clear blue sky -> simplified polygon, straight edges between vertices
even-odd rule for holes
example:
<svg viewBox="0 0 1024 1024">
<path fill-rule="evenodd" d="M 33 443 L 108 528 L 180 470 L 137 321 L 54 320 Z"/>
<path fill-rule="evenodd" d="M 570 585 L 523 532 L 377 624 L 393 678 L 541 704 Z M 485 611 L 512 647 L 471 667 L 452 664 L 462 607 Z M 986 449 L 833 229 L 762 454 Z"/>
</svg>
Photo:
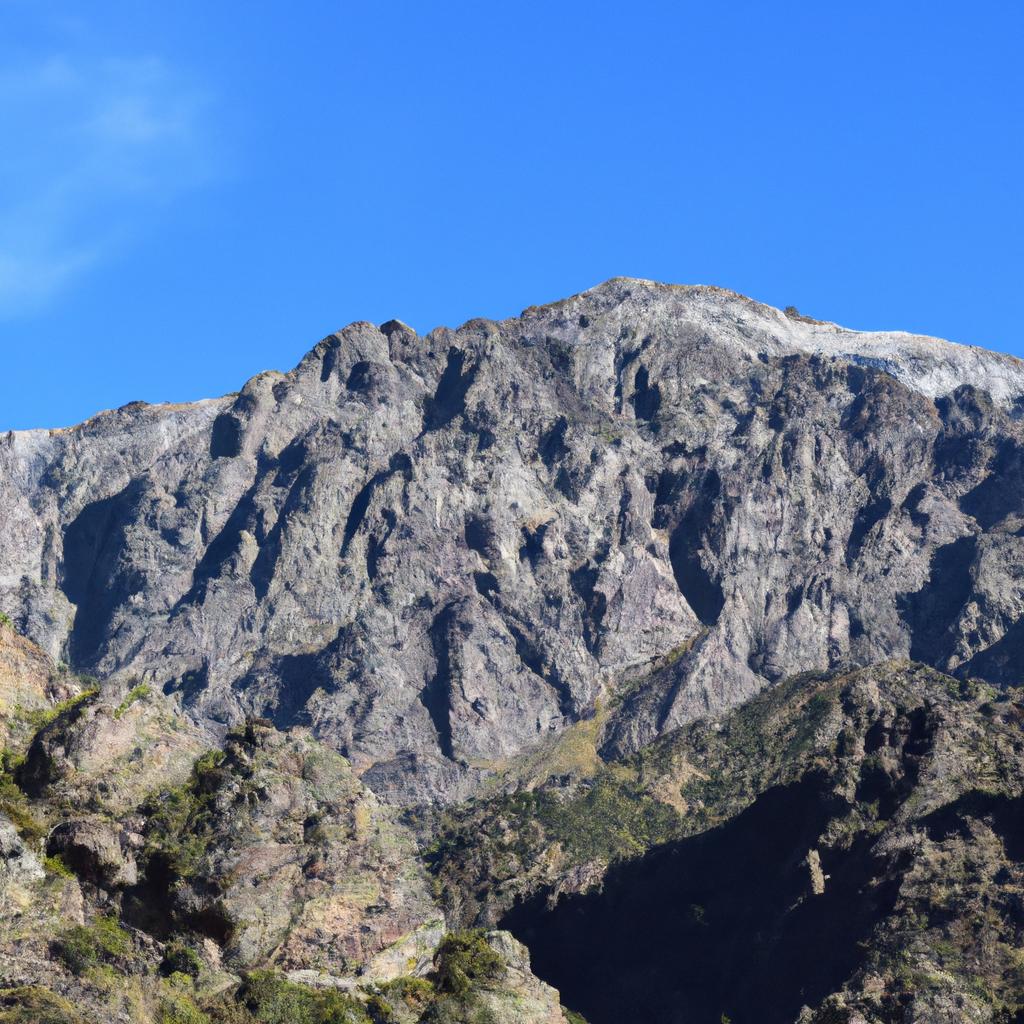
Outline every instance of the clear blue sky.
<svg viewBox="0 0 1024 1024">
<path fill-rule="evenodd" d="M 1024 290 L 1024 6 L 1018 2 L 707 3 L 673 2 L 416 3 L 0 0 L 0 428 L 65 425 L 131 400 L 182 400 L 232 391 L 261 368 L 290 368 L 321 336 L 355 319 L 401 318 L 422 331 L 479 315 L 500 318 L 620 275 L 723 286 L 855 327 L 908 329 L 1024 354 L 1020 308 Z"/>
</svg>

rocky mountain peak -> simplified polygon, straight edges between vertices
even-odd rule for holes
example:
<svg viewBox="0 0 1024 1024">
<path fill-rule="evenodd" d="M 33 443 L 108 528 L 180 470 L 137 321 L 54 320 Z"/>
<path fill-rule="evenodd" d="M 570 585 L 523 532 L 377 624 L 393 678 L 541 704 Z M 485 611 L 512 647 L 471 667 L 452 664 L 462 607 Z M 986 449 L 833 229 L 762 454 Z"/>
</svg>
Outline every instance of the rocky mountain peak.
<svg viewBox="0 0 1024 1024">
<path fill-rule="evenodd" d="M 0 444 L 0 607 L 52 656 L 122 687 L 144 682 L 214 737 L 254 714 L 283 727 L 301 725 L 352 761 L 364 780 L 387 800 L 453 800 L 472 792 L 511 758 L 555 742 L 566 729 L 601 713 L 600 750 L 626 751 L 699 715 L 720 713 L 789 675 L 913 656 L 944 670 L 1004 681 L 1018 649 L 1021 449 L 1017 412 L 1024 390 L 1024 364 L 1011 357 L 908 334 L 856 332 L 763 305 L 723 289 L 618 279 L 502 322 L 478 319 L 421 336 L 399 321 L 353 324 L 319 342 L 290 373 L 260 373 L 234 395 L 188 405 L 129 405 L 68 430 L 9 433 Z"/>
</svg>

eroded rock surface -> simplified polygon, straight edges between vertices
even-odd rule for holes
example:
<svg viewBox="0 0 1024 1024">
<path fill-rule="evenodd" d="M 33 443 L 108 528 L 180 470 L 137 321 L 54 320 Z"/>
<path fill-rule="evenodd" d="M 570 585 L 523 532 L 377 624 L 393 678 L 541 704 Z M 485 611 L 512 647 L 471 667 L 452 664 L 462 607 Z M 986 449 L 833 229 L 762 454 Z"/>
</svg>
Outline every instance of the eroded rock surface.
<svg viewBox="0 0 1024 1024">
<path fill-rule="evenodd" d="M 1024 845 L 1021 657 L 1024 652 L 1024 367 L 1013 358 L 906 334 L 862 334 L 762 306 L 729 292 L 621 280 L 501 323 L 479 320 L 419 337 L 402 323 L 355 324 L 321 341 L 291 373 L 262 373 L 236 395 L 186 406 L 128 406 L 71 429 L 0 437 L 0 1012 L 10 1019 L 164 1024 L 581 1022 L 561 998 L 597 1024 L 658 1021 L 829 1024 L 1024 1020 Z"/>
<path fill-rule="evenodd" d="M 573 298 L 500 323 L 478 320 L 420 337 L 400 322 L 353 325 L 319 343 L 293 371 L 256 376 L 239 394 L 188 406 L 129 406 L 69 430 L 8 434 L 0 443 L 0 604 L 22 631 L 81 670 L 144 682 L 175 697 L 211 736 L 251 714 L 306 727 L 351 760 L 374 789 L 393 800 L 455 799 L 474 790 L 491 762 L 529 749 L 592 711 L 598 696 L 630 675 L 673 661 L 641 687 L 608 736 L 611 749 L 628 750 L 673 726 L 736 705 L 786 675 L 911 655 L 943 669 L 1005 682 L 1016 673 L 1024 592 L 1023 438 L 1016 417 L 1024 392 L 1023 364 L 1010 357 L 903 334 L 863 334 L 784 314 L 725 291 L 618 279 Z"/>
</svg>

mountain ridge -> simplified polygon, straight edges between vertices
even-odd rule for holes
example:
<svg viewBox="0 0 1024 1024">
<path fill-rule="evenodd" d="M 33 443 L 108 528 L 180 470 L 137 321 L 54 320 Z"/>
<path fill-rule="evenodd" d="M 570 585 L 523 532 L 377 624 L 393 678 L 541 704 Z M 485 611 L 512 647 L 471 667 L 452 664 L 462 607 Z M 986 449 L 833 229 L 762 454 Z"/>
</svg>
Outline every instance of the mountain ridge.
<svg viewBox="0 0 1024 1024">
<path fill-rule="evenodd" d="M 376 789 L 414 802 L 429 794 L 466 795 L 484 779 L 488 760 L 517 754 L 577 720 L 630 675 L 647 673 L 628 715 L 608 724 L 607 749 L 623 749 L 697 715 L 724 710 L 786 674 L 909 655 L 923 626 L 931 557 L 946 558 L 967 588 L 938 667 L 952 670 L 1009 636 L 1023 595 L 985 547 L 1019 557 L 996 512 L 964 509 L 963 502 L 1006 504 L 991 469 L 1000 458 L 1016 466 L 1024 365 L 1012 357 L 901 333 L 858 332 L 794 317 L 726 290 L 619 279 L 504 321 L 476 319 L 420 337 L 398 321 L 355 323 L 317 343 L 291 371 L 258 373 L 237 393 L 188 405 L 127 405 L 67 431 L 4 435 L 0 503 L 10 525 L 1 547 L 0 606 L 54 657 L 127 683 L 135 677 L 168 692 L 213 736 L 250 714 L 305 723 L 355 761 Z M 910 584 L 901 591 L 889 580 L 888 610 L 864 632 L 859 592 L 895 556 Z M 802 523 L 790 498 L 807 493 L 818 509 Z M 789 536 L 787 553 L 775 550 L 764 522 Z M 986 556 L 995 589 L 974 578 Z M 971 594 L 984 591 L 988 601 L 972 612 Z M 775 599 L 757 580 L 774 579 Z"/>
<path fill-rule="evenodd" d="M 393 318 L 376 325 L 373 321 L 357 320 L 324 336 L 311 350 L 301 357 L 294 370 L 323 342 L 342 335 L 346 330 L 359 327 L 379 328 L 393 323 L 423 339 L 437 331 L 460 330 L 473 323 L 507 324 L 531 315 L 555 310 L 611 287 L 636 285 L 657 290 L 691 293 L 704 292 L 717 294 L 764 311 L 776 317 L 788 317 L 783 310 L 734 290 L 715 285 L 701 284 L 687 285 L 626 276 L 616 276 L 567 297 L 525 307 L 518 316 L 513 315 L 500 319 L 473 316 L 456 328 L 440 325 L 421 335 L 401 319 Z M 1024 360 L 1017 356 L 981 345 L 950 340 L 937 335 L 920 334 L 895 328 L 874 330 L 845 327 L 837 322 L 820 320 L 797 313 L 797 318 L 844 335 L 912 340 L 924 344 L 935 342 L 976 353 L 1020 368 L 1024 380 Z M 80 422 L 63 427 L 36 427 L 7 430 L 2 435 L 64 434 L 81 430 L 95 419 L 125 412 L 134 407 L 144 407 L 151 410 L 179 411 L 203 404 L 220 402 L 237 397 L 240 391 L 230 391 L 218 396 L 210 396 L 184 401 L 160 401 L 132 400 L 114 408 L 99 410 Z M 293 372 L 269 368 L 251 374 L 249 381 L 268 375 L 286 374 Z"/>
<path fill-rule="evenodd" d="M 1024 365 L 1008 357 L 905 334 L 854 333 L 714 288 L 618 280 L 506 321 L 475 320 L 420 336 L 399 321 L 355 323 L 321 340 L 291 371 L 256 374 L 239 392 L 189 405 L 128 404 L 71 429 L 0 435 L 0 735 L 0 1020 L 150 1024 L 581 1024 L 700 1024 L 1019 1024 L 1024 1018 L 1024 884 L 1021 663 L 1024 656 Z"/>
</svg>

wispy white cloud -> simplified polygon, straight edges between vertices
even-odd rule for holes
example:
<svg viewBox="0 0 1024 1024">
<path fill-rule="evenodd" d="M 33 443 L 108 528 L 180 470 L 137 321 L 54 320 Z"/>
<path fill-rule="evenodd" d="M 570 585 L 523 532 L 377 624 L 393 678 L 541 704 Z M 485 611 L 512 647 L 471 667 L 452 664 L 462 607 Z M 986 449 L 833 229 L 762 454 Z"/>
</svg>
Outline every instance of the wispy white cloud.
<svg viewBox="0 0 1024 1024">
<path fill-rule="evenodd" d="M 0 292 L 0 317 L 33 311 L 133 240 L 158 209 L 182 192 L 208 182 L 219 173 L 220 161 L 211 137 L 211 97 L 195 83 L 155 57 L 83 61 L 55 55 L 21 67 L 0 69 Z"/>
</svg>

